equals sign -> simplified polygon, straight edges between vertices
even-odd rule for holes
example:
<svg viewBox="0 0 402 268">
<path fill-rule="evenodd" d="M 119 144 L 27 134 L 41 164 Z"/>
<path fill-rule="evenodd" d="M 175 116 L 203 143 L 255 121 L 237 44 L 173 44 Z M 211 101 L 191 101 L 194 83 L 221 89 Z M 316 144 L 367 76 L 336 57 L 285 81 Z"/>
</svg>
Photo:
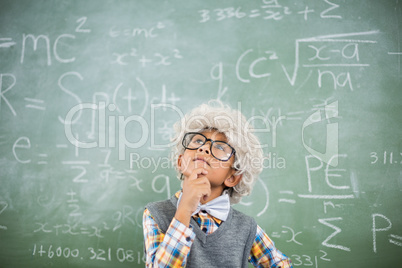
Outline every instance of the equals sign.
<svg viewBox="0 0 402 268">
<path fill-rule="evenodd" d="M 47 109 L 43 106 L 39 106 L 45 102 L 43 100 L 27 98 L 23 98 L 29 103 L 34 103 L 32 104 L 26 104 L 25 107 L 28 108 L 36 109 L 41 110 L 45 110 Z"/>
<path fill-rule="evenodd" d="M 271 237 L 280 238 L 280 234 L 277 232 L 272 232 L 271 235 Z"/>
<path fill-rule="evenodd" d="M 47 163 L 47 161 L 45 161 L 41 160 L 43 161 L 38 161 L 37 164 L 40 165 L 46 165 Z M 43 158 L 47 158 L 49 156 L 46 154 L 39 154 L 39 157 Z"/>
<path fill-rule="evenodd" d="M 249 17 L 252 18 L 256 17 L 261 16 L 260 10 L 256 9 L 252 10 L 251 11 Z"/>
<path fill-rule="evenodd" d="M 388 236 L 392 237 L 389 239 L 389 242 L 398 246 L 402 247 L 402 236 L 394 235 L 392 234 Z M 393 239 L 397 239 L 398 240 L 393 240 Z M 399 240 L 401 241 L 396 241 Z"/>
<path fill-rule="evenodd" d="M 57 144 L 56 147 L 59 148 L 68 148 L 68 145 L 66 144 Z"/>
<path fill-rule="evenodd" d="M 283 198 L 281 198 L 280 197 L 279 202 L 295 204 L 297 202 L 293 199 Z M 292 195 L 294 194 L 293 191 L 280 191 L 280 194 L 288 195 Z"/>
<path fill-rule="evenodd" d="M 304 111 L 300 111 L 298 112 L 290 112 L 286 114 L 286 120 L 302 120 L 302 117 L 300 115 L 304 114 Z"/>
<path fill-rule="evenodd" d="M 0 38 L 0 48 L 8 48 L 15 45 L 17 43 L 13 42 L 11 38 Z"/>
</svg>

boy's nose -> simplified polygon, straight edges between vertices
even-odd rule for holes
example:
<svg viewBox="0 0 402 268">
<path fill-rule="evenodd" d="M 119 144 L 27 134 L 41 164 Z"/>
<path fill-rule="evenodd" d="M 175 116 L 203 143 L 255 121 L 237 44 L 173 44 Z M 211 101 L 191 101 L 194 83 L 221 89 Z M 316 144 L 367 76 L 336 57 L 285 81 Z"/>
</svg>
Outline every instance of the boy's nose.
<svg viewBox="0 0 402 268">
<path fill-rule="evenodd" d="M 198 148 L 197 150 L 200 152 L 205 152 L 206 154 L 210 154 L 210 144 L 206 143 L 205 144 Z"/>
</svg>

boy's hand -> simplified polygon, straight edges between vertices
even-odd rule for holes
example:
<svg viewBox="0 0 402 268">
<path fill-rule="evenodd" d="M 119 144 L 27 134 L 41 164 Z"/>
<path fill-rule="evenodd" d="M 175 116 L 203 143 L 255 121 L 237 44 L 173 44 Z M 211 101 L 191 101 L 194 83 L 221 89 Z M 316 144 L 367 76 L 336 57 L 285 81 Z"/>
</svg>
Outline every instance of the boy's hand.
<svg viewBox="0 0 402 268">
<path fill-rule="evenodd" d="M 210 196 L 211 192 L 211 188 L 210 183 L 206 176 L 208 172 L 202 168 L 197 168 L 192 171 L 190 175 L 184 178 L 183 187 L 183 192 L 181 198 L 181 200 L 175 215 L 175 218 L 188 227 L 191 219 L 191 215 L 197 208 L 201 199 L 205 200 Z"/>
</svg>

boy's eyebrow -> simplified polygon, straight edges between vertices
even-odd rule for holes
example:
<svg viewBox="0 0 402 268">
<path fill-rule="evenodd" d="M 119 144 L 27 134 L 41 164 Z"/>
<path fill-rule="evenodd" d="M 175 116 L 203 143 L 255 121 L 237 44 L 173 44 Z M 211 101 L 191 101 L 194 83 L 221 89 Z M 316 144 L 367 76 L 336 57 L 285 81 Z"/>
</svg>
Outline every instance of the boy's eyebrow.
<svg viewBox="0 0 402 268">
<path fill-rule="evenodd" d="M 220 142 L 224 142 L 228 144 L 232 147 L 234 147 L 230 145 L 227 139 L 225 134 L 221 132 L 218 132 L 225 136 L 226 140 L 216 140 L 208 138 L 201 132 L 188 132 L 185 134 L 190 133 L 196 133 L 200 134 L 206 138 L 206 141 Z"/>
</svg>

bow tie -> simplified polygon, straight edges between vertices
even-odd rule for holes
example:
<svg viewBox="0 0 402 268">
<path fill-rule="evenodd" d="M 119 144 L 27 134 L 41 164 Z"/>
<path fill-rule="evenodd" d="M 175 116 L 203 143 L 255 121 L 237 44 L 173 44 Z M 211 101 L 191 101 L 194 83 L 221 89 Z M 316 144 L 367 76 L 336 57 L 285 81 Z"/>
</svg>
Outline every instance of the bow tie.
<svg viewBox="0 0 402 268">
<path fill-rule="evenodd" d="M 224 194 L 204 204 L 199 203 L 197 209 L 193 212 L 192 216 L 200 212 L 201 211 L 205 211 L 212 216 L 223 221 L 227 219 L 230 209 L 230 203 L 229 196 L 226 192 Z M 177 206 L 179 205 L 181 199 L 182 193 L 181 193 L 178 201 Z"/>
</svg>

